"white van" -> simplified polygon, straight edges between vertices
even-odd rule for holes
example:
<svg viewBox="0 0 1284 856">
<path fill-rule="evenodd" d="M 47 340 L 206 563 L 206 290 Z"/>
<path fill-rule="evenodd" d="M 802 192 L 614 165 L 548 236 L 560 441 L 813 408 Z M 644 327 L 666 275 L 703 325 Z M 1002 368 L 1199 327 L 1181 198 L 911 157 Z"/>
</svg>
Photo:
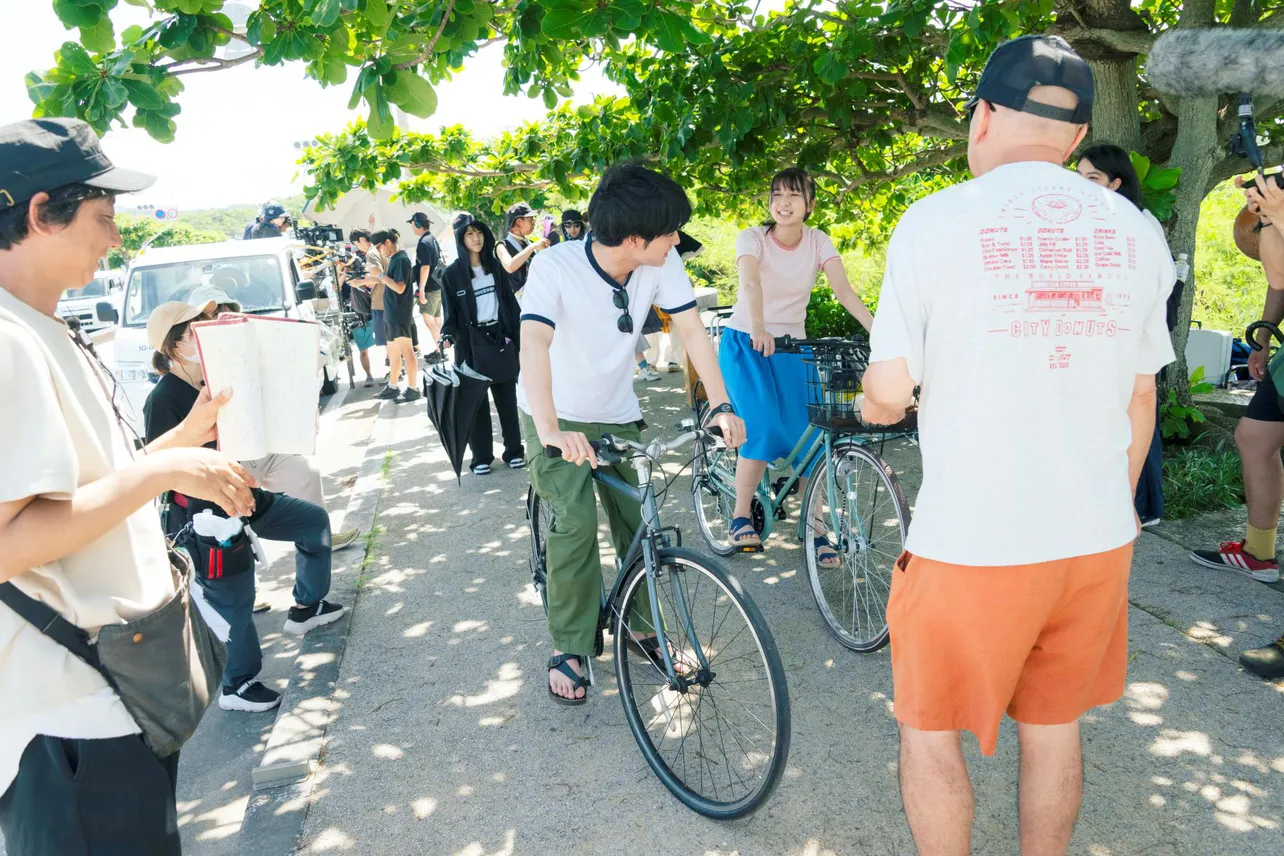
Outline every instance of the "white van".
<svg viewBox="0 0 1284 856">
<path fill-rule="evenodd" d="M 122 409 L 141 433 L 144 401 L 159 377 L 151 367 L 152 350 L 147 342 L 146 325 L 153 308 L 168 301 L 186 302 L 196 288 L 217 284 L 248 313 L 315 320 L 313 301 L 317 296 L 316 283 L 301 277 L 295 254 L 304 245 L 288 237 L 165 248 L 150 248 L 138 256 L 129 266 L 117 333 L 114 342 L 115 374 L 130 407 Z M 323 347 L 330 356 L 321 373 L 322 393 L 334 393 L 339 375 L 335 347 L 324 347 L 332 332 L 326 327 L 323 331 Z M 114 310 L 104 303 L 99 305 L 100 320 L 110 321 Z"/>
</svg>

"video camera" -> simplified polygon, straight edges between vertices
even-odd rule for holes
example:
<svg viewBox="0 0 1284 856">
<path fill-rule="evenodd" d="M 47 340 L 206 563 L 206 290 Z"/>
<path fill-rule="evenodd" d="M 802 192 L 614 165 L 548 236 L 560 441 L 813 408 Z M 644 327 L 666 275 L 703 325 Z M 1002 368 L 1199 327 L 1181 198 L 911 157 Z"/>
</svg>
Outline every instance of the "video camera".
<svg viewBox="0 0 1284 856">
<path fill-rule="evenodd" d="M 345 243 L 345 237 L 342 229 L 332 225 L 315 225 L 310 227 L 296 227 L 295 231 L 299 239 L 311 246 L 323 247 Z"/>
</svg>

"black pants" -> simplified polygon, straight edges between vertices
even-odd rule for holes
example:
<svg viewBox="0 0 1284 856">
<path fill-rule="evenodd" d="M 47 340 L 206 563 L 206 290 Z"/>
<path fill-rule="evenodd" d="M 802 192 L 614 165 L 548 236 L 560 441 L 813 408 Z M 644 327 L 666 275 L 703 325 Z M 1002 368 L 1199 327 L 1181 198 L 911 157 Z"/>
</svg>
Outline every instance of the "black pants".
<svg viewBox="0 0 1284 856">
<path fill-rule="evenodd" d="M 1162 415 L 1161 410 L 1156 417 L 1156 425 L 1151 443 L 1139 480 L 1135 497 L 1135 510 L 1143 522 L 1149 519 L 1161 519 L 1164 514 L 1162 439 L 1160 429 L 1160 422 Z"/>
<path fill-rule="evenodd" d="M 24 750 L 16 779 L 0 799 L 0 827 L 9 856 L 180 856 L 181 844 L 176 815 L 175 792 L 179 753 L 158 760 L 138 734 L 113 739 L 85 740 L 37 736 Z"/>
<path fill-rule="evenodd" d="M 504 446 L 503 460 L 507 462 L 522 458 L 524 453 L 516 400 L 516 382 L 490 384 L 490 393 L 499 417 Z M 489 408 L 484 401 L 476 417 L 469 440 L 472 467 L 482 464 L 490 465 L 494 461 L 493 438 L 493 424 Z"/>
</svg>

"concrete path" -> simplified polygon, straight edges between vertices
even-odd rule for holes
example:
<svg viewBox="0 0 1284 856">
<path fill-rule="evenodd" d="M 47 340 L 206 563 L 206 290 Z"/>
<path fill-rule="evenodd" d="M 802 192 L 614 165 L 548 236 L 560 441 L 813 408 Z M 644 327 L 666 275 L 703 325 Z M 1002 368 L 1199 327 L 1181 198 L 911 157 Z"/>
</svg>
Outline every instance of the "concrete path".
<svg viewBox="0 0 1284 856">
<path fill-rule="evenodd" d="M 734 823 L 712 823 L 684 809 L 654 779 L 627 731 L 607 657 L 597 662 L 598 686 L 584 709 L 560 709 L 546 699 L 544 662 L 550 651 L 540 608 L 527 582 L 524 474 L 505 470 L 455 483 L 421 408 L 391 411 L 391 464 L 377 512 L 382 534 L 366 571 L 332 703 L 324 760 L 305 796 L 277 810 L 307 814 L 298 853 L 494 855 L 520 854 L 889 854 L 914 852 L 896 789 L 896 739 L 887 653 L 852 655 L 830 640 L 816 614 L 796 546 L 776 537 L 763 555 L 732 560 L 730 566 L 763 610 L 785 661 L 793 707 L 793 744 L 786 775 L 772 800 L 754 816 Z M 1134 568 L 1130 684 L 1126 698 L 1089 716 L 1085 725 L 1087 797 L 1073 852 L 1104 856 L 1127 854 L 1258 854 L 1278 851 L 1284 811 L 1284 734 L 1279 725 L 1283 690 L 1240 672 L 1232 657 L 1284 629 L 1284 595 L 1243 577 L 1205 572 L 1185 561 L 1183 547 L 1148 534 L 1141 539 Z M 975 853 L 1015 854 L 1017 747 L 1009 724 L 995 759 L 983 761 L 969 744 L 978 806 Z M 671 375 L 647 394 L 647 419 L 661 435 L 685 413 L 679 379 Z M 696 541 L 686 479 L 677 480 L 663 514 Z"/>
</svg>

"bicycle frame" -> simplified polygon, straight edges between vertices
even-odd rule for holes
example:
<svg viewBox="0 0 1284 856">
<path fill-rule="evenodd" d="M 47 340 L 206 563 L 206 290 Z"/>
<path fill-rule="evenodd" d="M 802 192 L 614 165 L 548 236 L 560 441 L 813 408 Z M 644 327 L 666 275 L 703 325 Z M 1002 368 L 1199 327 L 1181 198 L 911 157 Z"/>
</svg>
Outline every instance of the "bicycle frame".
<svg viewBox="0 0 1284 856">
<path fill-rule="evenodd" d="M 676 602 L 680 620 L 694 649 L 700 667 L 693 678 L 685 678 L 677 674 L 666 640 L 656 587 L 659 549 L 664 545 L 664 531 L 659 524 L 659 509 L 651 479 L 652 460 L 644 455 L 635 455 L 630 462 L 638 474 L 639 486 L 634 487 L 610 471 L 600 468 L 594 471 L 592 478 L 617 493 L 640 502 L 642 520 L 624 556 L 616 559 L 617 573 L 608 595 L 603 588 L 599 618 L 599 628 L 605 630 L 610 620 L 612 606 L 621 595 L 627 572 L 641 555 L 645 566 L 652 621 L 657 637 L 657 643 L 671 687 L 678 690 L 697 683 L 710 674 L 708 661 L 697 636 L 688 608 L 684 583 L 680 575 L 673 575 L 673 582 L 678 594 Z M 622 626 L 627 627 L 627 616 L 620 615 Z"/>
</svg>

